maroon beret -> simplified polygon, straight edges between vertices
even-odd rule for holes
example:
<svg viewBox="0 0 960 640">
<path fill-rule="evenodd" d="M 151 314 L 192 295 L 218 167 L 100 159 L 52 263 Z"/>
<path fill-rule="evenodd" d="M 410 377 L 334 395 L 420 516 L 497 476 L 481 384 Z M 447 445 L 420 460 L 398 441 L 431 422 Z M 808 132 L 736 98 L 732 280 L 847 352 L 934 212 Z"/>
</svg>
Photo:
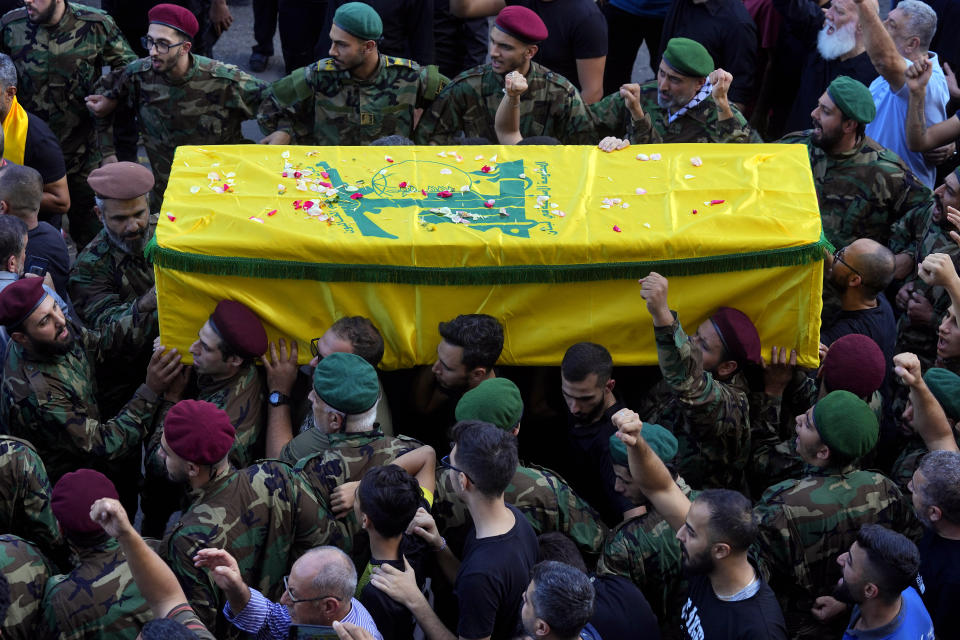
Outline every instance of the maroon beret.
<svg viewBox="0 0 960 640">
<path fill-rule="evenodd" d="M 548 30 L 539 15 L 532 10 L 523 6 L 511 5 L 501 10 L 495 19 L 495 23 L 498 28 L 509 35 L 527 44 L 535 44 L 546 40 L 548 36 Z"/>
<path fill-rule="evenodd" d="M 217 463 L 225 457 L 230 450 L 235 440 L 235 430 L 225 411 L 210 402 L 195 400 L 182 400 L 169 409 L 164 421 L 163 435 L 171 451 L 186 461 L 208 465 Z"/>
<path fill-rule="evenodd" d="M 742 364 L 746 363 L 761 364 L 761 342 L 756 328 L 750 319 L 741 311 L 728 307 L 722 307 L 710 318 L 730 358 Z"/>
<path fill-rule="evenodd" d="M 9 327 L 18 325 L 25 321 L 44 299 L 46 295 L 43 285 L 43 278 L 32 277 L 18 280 L 10 284 L 0 292 L 0 324 Z"/>
<path fill-rule="evenodd" d="M 267 351 L 267 335 L 259 318 L 250 308 L 243 304 L 232 300 L 220 300 L 209 320 L 216 333 L 238 353 L 245 358 L 253 358 L 261 356 Z"/>
<path fill-rule="evenodd" d="M 94 502 L 102 498 L 120 499 L 113 483 L 102 473 L 89 469 L 80 469 L 62 476 L 53 487 L 51 498 L 51 508 L 61 527 L 68 534 L 92 534 L 102 532 L 102 528 L 90 516 L 91 507 Z"/>
<path fill-rule="evenodd" d="M 194 38 L 199 28 L 197 19 L 192 12 L 185 8 L 174 4 L 158 4 L 151 9 L 148 13 L 148 19 L 150 23 L 161 24 L 170 27 L 183 33 L 192 39 Z"/>
<path fill-rule="evenodd" d="M 103 198 L 123 200 L 130 200 L 148 193 L 154 186 L 155 182 L 152 171 L 138 163 L 124 161 L 109 163 L 92 171 L 87 178 L 88 184 L 95 193 Z"/>
<path fill-rule="evenodd" d="M 831 344 L 821 366 L 821 372 L 823 383 L 829 392 L 840 390 L 847 391 L 861 398 L 867 398 L 880 388 L 886 373 L 886 359 L 881 349 L 874 340 L 867 336 L 859 334 L 849 334 L 837 339 Z"/>
</svg>

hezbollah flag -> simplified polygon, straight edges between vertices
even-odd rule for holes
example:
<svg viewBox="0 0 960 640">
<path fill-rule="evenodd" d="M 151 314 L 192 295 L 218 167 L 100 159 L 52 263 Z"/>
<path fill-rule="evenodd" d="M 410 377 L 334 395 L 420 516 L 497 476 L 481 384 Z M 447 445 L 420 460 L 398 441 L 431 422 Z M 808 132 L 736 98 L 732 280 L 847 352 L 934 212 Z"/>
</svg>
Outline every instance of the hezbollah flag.
<svg viewBox="0 0 960 640">
<path fill-rule="evenodd" d="M 162 341 L 185 352 L 220 298 L 236 299 L 257 310 L 272 340 L 282 336 L 299 341 L 301 362 L 309 360 L 308 343 L 342 315 L 366 315 L 382 331 L 387 346 L 383 364 L 386 369 L 433 363 L 439 338 L 436 325 L 461 313 L 486 313 L 498 318 L 506 328 L 503 365 L 557 365 L 568 346 L 582 340 L 605 344 L 619 365 L 650 365 L 657 361 L 652 323 L 636 280 L 653 270 L 670 277 L 669 303 L 691 332 L 720 305 L 737 307 L 754 319 L 767 353 L 772 346 L 797 347 L 803 367 L 817 366 L 824 241 L 806 148 L 798 145 L 690 145 L 646 145 L 608 154 L 586 146 L 323 147 L 219 146 L 178 148 L 156 232 L 147 252 L 155 267 Z"/>
</svg>

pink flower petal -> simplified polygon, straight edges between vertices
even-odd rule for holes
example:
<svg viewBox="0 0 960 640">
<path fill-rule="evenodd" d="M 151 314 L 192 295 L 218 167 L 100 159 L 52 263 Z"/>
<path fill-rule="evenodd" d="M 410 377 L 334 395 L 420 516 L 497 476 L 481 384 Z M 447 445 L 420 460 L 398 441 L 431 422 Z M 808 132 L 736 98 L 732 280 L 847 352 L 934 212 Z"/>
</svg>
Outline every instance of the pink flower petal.
<svg viewBox="0 0 960 640">
<path fill-rule="evenodd" d="M 445 190 L 445 191 L 438 192 L 438 196 L 442 198 L 448 198 L 452 196 L 452 194 L 449 190 Z"/>
<path fill-rule="evenodd" d="M 270 211 L 267 214 L 268 217 L 271 216 L 275 215 L 277 212 L 277 210 L 275 209 Z"/>
<path fill-rule="evenodd" d="M 324 171 L 325 172 L 321 172 L 321 176 L 324 178 L 329 178 L 329 173 Z"/>
<path fill-rule="evenodd" d="M 622 231 L 620 227 L 615 225 L 614 227 L 613 225 L 613 231 L 618 232 L 618 233 Z"/>
<path fill-rule="evenodd" d="M 403 189 L 407 187 L 407 182 L 403 181 L 404 182 L 400 182 L 398 186 L 399 186 L 400 189 Z"/>
<path fill-rule="evenodd" d="M 169 213 L 166 214 L 166 215 L 171 222 L 173 222 L 177 219 L 176 218 L 173 214 Z"/>
<path fill-rule="evenodd" d="M 358 200 L 363 198 L 363 194 L 358 192 L 355 192 L 350 195 L 350 199 Z"/>
<path fill-rule="evenodd" d="M 481 171 L 484 173 L 488 173 L 491 172 L 491 167 L 487 165 L 483 165 L 485 166 L 481 167 Z"/>
</svg>

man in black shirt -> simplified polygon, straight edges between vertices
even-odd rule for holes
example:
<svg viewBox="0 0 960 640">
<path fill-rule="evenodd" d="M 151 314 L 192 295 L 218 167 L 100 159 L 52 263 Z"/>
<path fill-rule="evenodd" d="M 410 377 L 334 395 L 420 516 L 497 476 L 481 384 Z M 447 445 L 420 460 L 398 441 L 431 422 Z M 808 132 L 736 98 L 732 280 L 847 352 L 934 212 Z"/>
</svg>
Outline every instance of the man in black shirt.
<svg viewBox="0 0 960 640">
<path fill-rule="evenodd" d="M 466 539 L 462 563 L 455 557 L 438 531 L 432 517 L 422 510 L 413 523 L 413 531 L 424 538 L 435 551 L 435 558 L 442 572 L 455 586 L 454 591 L 459 603 L 459 622 L 456 636 L 447 629 L 417 587 L 414 572 L 406 562 L 404 572 L 390 565 L 382 565 L 374 570 L 371 583 L 408 608 L 413 614 L 429 640 L 506 640 L 514 638 L 519 625 L 522 594 L 528 586 L 530 571 L 537 557 L 537 536 L 520 511 L 504 503 L 503 495 L 518 465 L 516 437 L 490 424 L 476 421 L 461 421 L 453 429 L 454 448 L 441 462 L 449 473 L 455 474 L 454 487 L 469 510 L 475 526 Z"/>
<path fill-rule="evenodd" d="M 677 533 L 681 548 L 681 562 L 688 579 L 688 596 L 681 613 L 685 638 L 735 639 L 740 638 L 785 640 L 787 636 L 783 614 L 773 592 L 749 560 L 747 551 L 758 535 L 758 525 L 753 515 L 751 501 L 737 492 L 725 489 L 712 489 L 702 492 L 692 503 L 682 492 L 663 463 L 642 437 L 643 424 L 635 412 L 624 410 L 614 416 L 612 421 L 618 428 L 618 436 L 627 446 L 630 471 L 651 503 Z"/>
<path fill-rule="evenodd" d="M 533 567 L 530 583 L 523 595 L 523 604 L 521 614 L 523 629 L 528 638 L 535 640 L 584 640 L 596 638 L 593 627 L 586 627 L 594 609 L 595 593 L 589 578 L 582 572 L 566 564 L 555 561 L 543 561 Z"/>
</svg>

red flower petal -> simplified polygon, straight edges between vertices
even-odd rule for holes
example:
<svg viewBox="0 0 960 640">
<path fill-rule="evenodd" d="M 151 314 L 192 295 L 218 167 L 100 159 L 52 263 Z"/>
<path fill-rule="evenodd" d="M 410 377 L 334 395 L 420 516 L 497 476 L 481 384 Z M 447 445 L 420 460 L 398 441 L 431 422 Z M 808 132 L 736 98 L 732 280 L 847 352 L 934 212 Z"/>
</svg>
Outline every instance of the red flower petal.
<svg viewBox="0 0 960 640">
<path fill-rule="evenodd" d="M 363 198 L 363 194 L 359 193 L 360 192 L 355 192 L 350 195 L 350 199 L 358 200 Z"/>
<path fill-rule="evenodd" d="M 405 182 L 400 182 L 398 186 L 399 186 L 400 189 L 406 188 L 407 186 L 407 182 L 403 181 Z"/>
</svg>

